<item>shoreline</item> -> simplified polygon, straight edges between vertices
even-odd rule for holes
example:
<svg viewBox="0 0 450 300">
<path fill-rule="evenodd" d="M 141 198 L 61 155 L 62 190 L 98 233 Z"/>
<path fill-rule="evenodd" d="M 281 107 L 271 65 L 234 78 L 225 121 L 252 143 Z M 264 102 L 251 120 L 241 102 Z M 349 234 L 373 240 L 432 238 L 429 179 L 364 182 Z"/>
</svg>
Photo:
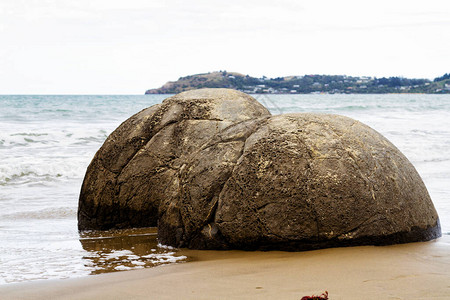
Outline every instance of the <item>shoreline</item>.
<svg viewBox="0 0 450 300">
<path fill-rule="evenodd" d="M 291 252 L 273 251 L 265 252 L 180 250 L 179 254 L 186 255 L 191 258 L 189 262 L 144 269 L 60 280 L 50 280 L 0 285 L 0 294 L 7 299 L 200 299 L 300 299 L 304 296 L 319 295 L 327 290 L 331 299 L 446 299 L 450 293 L 450 235 L 446 235 L 434 241 L 386 246 L 366 246 L 325 249 L 301 252 Z"/>
</svg>

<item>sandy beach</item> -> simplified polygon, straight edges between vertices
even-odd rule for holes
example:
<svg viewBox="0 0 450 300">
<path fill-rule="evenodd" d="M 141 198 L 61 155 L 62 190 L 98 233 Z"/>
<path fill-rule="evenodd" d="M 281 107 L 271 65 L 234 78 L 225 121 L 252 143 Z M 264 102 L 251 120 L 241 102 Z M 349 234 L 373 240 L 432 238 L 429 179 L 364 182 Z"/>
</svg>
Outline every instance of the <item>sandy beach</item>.
<svg viewBox="0 0 450 300">
<path fill-rule="evenodd" d="M 183 254 L 188 255 L 193 261 L 173 265 L 169 265 L 148 269 L 91 276 L 76 279 L 52 280 L 14 284 L 0 286 L 1 299 L 299 299 L 303 296 L 322 293 L 327 290 L 331 299 L 450 299 L 450 236 L 447 235 L 437 240 L 429 242 L 377 247 L 371 246 L 327 249 L 303 252 L 283 252 L 201 251 L 181 250 Z"/>
</svg>

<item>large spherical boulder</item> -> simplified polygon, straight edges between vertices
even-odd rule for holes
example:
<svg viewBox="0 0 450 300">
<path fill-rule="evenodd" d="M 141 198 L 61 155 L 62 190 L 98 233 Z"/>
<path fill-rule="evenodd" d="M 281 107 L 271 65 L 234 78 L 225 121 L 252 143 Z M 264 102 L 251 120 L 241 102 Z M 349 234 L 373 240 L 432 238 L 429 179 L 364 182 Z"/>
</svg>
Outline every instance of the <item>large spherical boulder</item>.
<svg viewBox="0 0 450 300">
<path fill-rule="evenodd" d="M 158 226 L 158 239 L 162 244 L 199 249 L 256 249 L 303 250 L 327 247 L 371 244 L 378 245 L 429 240 L 440 236 L 439 219 L 424 184 L 413 166 L 399 150 L 376 131 L 357 121 L 343 116 L 319 114 L 290 114 L 273 116 L 253 98 L 237 91 L 222 89 L 205 89 L 178 94 L 131 117 L 110 135 L 89 166 L 81 191 L 78 216 L 80 229 L 99 229 Z"/>
<path fill-rule="evenodd" d="M 179 193 L 169 196 L 160 208 L 159 241 L 175 246 L 202 249 L 264 249 L 303 250 L 327 247 L 369 244 L 388 244 L 428 240 L 441 236 L 438 217 L 424 184 L 413 166 L 397 148 L 381 135 L 364 124 L 344 116 L 317 114 L 288 114 L 246 121 L 227 128 L 193 154 L 181 171 Z"/>
<path fill-rule="evenodd" d="M 202 89 L 178 94 L 165 100 L 160 104 L 145 109 L 128 119 L 111 134 L 96 154 L 87 170 L 80 194 L 78 214 L 78 226 L 80 230 L 157 226 L 159 203 L 168 196 L 178 193 L 180 168 L 184 165 L 185 159 L 207 141 L 227 127 L 235 123 L 269 115 L 268 110 L 247 94 L 228 89 Z"/>
</svg>

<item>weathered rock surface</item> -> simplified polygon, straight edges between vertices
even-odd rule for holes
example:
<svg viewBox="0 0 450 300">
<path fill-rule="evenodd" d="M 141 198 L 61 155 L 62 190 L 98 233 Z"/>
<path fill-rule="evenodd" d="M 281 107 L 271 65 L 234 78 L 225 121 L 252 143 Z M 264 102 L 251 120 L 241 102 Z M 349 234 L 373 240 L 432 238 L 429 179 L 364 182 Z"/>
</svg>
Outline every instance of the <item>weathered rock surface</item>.
<svg viewBox="0 0 450 300">
<path fill-rule="evenodd" d="M 235 123 L 271 114 L 265 108 L 249 95 L 231 89 L 203 89 L 178 94 L 165 100 L 160 104 L 147 108 L 128 119 L 111 134 L 96 154 L 87 170 L 80 194 L 78 214 L 78 226 L 80 230 L 157 226 L 158 210 L 160 201 L 173 194 L 177 194 L 179 189 L 179 170 L 188 156 L 223 129 Z"/>
<path fill-rule="evenodd" d="M 291 114 L 272 116 L 253 99 L 236 92 L 210 89 L 183 93 L 165 100 L 162 104 L 140 112 L 121 125 L 108 139 L 96 155 L 87 172 L 80 197 L 79 216 L 79 229 L 105 229 L 113 227 L 150 226 L 158 225 L 158 238 L 163 244 L 200 249 L 256 249 L 303 250 L 327 247 L 371 244 L 378 245 L 429 240 L 440 236 L 439 219 L 428 193 L 419 175 L 404 155 L 384 137 L 364 124 L 343 116 L 319 114 Z M 223 100 L 230 92 L 241 100 Z"/>
<path fill-rule="evenodd" d="M 387 244 L 429 240 L 440 236 L 440 228 L 437 214 L 423 182 L 413 166 L 397 148 L 381 135 L 364 124 L 344 116 L 315 114 L 287 114 L 247 121 L 227 128 L 192 156 L 181 172 L 180 193 L 167 201 L 171 209 L 161 208 L 162 214 L 159 225 L 159 238 L 161 242 L 176 246 L 203 249 L 269 249 L 302 250 L 334 246 L 370 244 Z"/>
</svg>

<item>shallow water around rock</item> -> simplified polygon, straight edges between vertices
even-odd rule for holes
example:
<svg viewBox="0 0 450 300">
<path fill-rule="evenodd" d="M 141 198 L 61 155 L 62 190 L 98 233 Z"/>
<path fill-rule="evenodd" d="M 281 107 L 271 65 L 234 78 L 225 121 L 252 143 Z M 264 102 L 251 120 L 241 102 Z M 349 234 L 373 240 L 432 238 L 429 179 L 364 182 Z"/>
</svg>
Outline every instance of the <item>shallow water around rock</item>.
<svg viewBox="0 0 450 300">
<path fill-rule="evenodd" d="M 114 230 L 104 231 L 88 231 L 80 233 L 80 241 L 83 248 L 87 253 L 83 257 L 87 266 L 92 269 L 90 274 L 95 274 L 152 267 L 164 264 L 187 261 L 187 257 L 182 255 L 178 255 L 176 249 L 158 244 L 156 228 L 141 228 L 137 229 Z"/>
</svg>

